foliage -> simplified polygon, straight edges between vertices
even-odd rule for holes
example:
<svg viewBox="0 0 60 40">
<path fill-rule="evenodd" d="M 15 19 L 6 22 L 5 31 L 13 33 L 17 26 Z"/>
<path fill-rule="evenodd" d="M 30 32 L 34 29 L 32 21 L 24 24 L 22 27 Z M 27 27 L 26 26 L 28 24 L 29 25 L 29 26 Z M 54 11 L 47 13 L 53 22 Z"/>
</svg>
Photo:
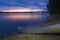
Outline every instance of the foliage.
<svg viewBox="0 0 60 40">
<path fill-rule="evenodd" d="M 47 7 L 49 11 L 51 14 L 51 15 L 55 14 L 56 15 L 60 15 L 60 1 L 58 0 L 49 0 L 48 3 Z"/>
</svg>

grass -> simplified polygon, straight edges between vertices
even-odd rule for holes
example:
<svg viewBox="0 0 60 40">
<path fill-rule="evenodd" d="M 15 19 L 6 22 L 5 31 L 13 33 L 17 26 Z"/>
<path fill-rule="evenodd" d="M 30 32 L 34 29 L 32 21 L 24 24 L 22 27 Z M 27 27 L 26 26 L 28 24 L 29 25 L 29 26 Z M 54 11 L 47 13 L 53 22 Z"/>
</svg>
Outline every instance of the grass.
<svg viewBox="0 0 60 40">
<path fill-rule="evenodd" d="M 27 34 L 22 33 L 18 34 L 11 36 L 6 37 L 3 39 L 1 40 L 59 40 L 60 39 L 60 35 L 51 35 L 39 34 Z"/>
</svg>

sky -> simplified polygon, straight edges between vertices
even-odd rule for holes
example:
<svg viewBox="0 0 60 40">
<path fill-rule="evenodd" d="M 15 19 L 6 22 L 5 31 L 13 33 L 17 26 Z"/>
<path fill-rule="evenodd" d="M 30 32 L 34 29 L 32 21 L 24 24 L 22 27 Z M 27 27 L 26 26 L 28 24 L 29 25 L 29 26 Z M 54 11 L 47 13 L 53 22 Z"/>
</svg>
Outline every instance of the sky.
<svg viewBox="0 0 60 40">
<path fill-rule="evenodd" d="M 0 0 L 0 10 L 2 10 L 12 8 L 40 8 L 41 5 L 46 5 L 48 1 L 49 0 Z"/>
</svg>

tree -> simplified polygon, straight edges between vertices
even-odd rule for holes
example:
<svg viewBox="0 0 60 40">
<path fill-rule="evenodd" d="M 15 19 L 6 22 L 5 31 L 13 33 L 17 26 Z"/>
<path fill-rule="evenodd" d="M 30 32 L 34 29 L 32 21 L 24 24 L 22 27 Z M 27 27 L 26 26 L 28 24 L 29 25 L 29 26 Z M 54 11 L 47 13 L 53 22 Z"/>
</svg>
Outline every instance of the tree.
<svg viewBox="0 0 60 40">
<path fill-rule="evenodd" d="M 59 19 L 60 19 L 60 0 L 49 0 L 48 3 L 47 7 L 51 15 L 56 15 L 56 18 Z"/>
</svg>

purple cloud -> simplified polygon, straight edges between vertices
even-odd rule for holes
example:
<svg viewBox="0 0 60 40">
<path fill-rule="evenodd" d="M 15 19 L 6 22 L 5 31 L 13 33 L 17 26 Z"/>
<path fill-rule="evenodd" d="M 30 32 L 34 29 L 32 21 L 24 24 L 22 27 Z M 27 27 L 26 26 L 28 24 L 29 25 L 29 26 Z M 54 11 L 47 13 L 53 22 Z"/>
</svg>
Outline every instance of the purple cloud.
<svg viewBox="0 0 60 40">
<path fill-rule="evenodd" d="M 28 7 L 33 8 L 40 8 L 41 6 L 39 5 L 46 5 L 47 1 L 48 0 L 0 0 L 0 10 L 12 8 L 16 8 L 23 7 L 30 8 Z"/>
</svg>

